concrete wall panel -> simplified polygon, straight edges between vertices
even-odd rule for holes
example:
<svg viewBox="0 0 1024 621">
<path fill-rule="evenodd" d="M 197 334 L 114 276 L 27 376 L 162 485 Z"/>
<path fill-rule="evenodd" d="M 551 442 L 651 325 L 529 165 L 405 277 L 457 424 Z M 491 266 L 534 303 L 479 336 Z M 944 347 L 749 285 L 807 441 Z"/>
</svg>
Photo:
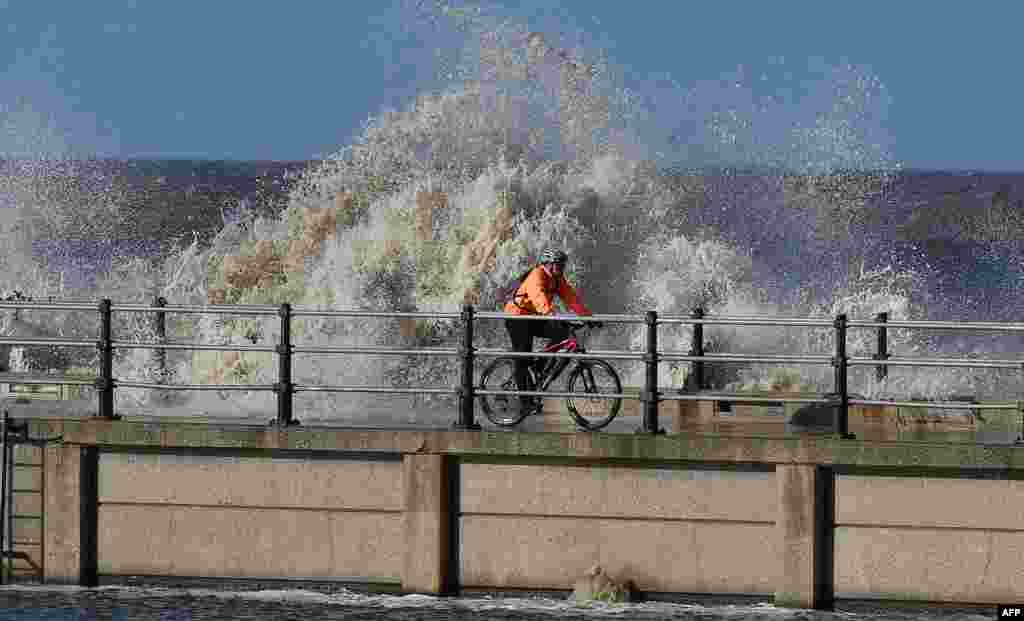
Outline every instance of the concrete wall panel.
<svg viewBox="0 0 1024 621">
<path fill-rule="evenodd" d="M 99 552 L 100 574 L 152 574 L 172 576 L 336 578 L 351 577 L 385 579 L 399 579 L 403 558 L 403 521 L 401 513 L 335 512 L 280 509 L 268 510 L 177 506 L 171 507 L 118 505 L 99 507 Z"/>
<path fill-rule="evenodd" d="M 888 526 L 899 525 L 1012 529 L 1024 529 L 1024 481 L 1008 480 L 955 479 L 899 477 L 836 476 L 836 523 Z"/>
<path fill-rule="evenodd" d="M 686 519 L 723 519 L 743 521 L 774 522 L 777 516 L 778 498 L 773 473 L 736 472 L 704 470 L 646 469 L 600 466 L 591 467 L 514 465 L 463 464 L 461 475 L 462 510 L 464 514 L 481 513 L 519 513 L 537 515 L 569 515 Z"/>
<path fill-rule="evenodd" d="M 838 527 L 835 534 L 835 589 L 838 597 L 861 597 L 990 603 L 1019 601 L 1024 589 L 1024 533 L 913 529 Z"/>
<path fill-rule="evenodd" d="M 108 453 L 101 455 L 99 487 L 100 502 L 140 502 L 191 505 L 225 505 L 403 510 L 401 462 L 309 459 L 270 459 L 264 458 L 126 454 Z"/>
<path fill-rule="evenodd" d="M 599 564 L 617 579 L 632 578 L 638 588 L 644 591 L 770 594 L 773 590 L 779 566 L 776 553 L 774 525 L 624 520 L 584 520 L 487 516 L 464 516 L 461 525 L 461 572 L 463 585 L 520 588 L 569 588 L 592 565 Z"/>
</svg>

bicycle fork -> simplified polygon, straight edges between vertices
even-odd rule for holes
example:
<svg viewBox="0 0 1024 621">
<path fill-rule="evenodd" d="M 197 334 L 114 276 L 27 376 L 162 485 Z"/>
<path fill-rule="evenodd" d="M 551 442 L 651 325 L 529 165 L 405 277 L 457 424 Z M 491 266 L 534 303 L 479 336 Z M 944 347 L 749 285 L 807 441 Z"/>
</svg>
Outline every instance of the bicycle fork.
<svg viewBox="0 0 1024 621">
<path fill-rule="evenodd" d="M 591 365 L 582 361 L 580 363 L 581 371 L 580 375 L 583 381 L 585 392 L 590 393 L 596 392 L 597 389 Z"/>
</svg>

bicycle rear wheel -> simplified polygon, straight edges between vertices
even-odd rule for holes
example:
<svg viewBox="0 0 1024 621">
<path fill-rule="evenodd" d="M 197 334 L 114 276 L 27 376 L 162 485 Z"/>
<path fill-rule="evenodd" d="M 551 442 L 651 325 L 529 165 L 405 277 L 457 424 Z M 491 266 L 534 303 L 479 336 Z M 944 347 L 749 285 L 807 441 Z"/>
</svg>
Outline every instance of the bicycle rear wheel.
<svg viewBox="0 0 1024 621">
<path fill-rule="evenodd" d="M 622 394 L 621 383 L 615 369 L 605 361 L 583 359 L 578 362 L 567 381 L 568 392 L 599 394 Z M 609 424 L 621 409 L 621 398 L 596 398 L 591 399 L 568 397 L 567 401 L 568 411 L 580 428 L 591 431 L 598 430 Z"/>
<path fill-rule="evenodd" d="M 531 413 L 532 408 L 524 411 L 520 406 L 520 397 L 516 395 L 480 395 L 479 400 L 485 415 L 493 424 L 501 426 L 513 426 L 518 424 Z M 503 390 L 512 391 L 517 390 L 515 375 L 516 360 L 512 358 L 498 358 L 485 368 L 481 376 L 479 388 L 489 390 Z M 535 382 L 533 370 L 528 368 L 528 390 L 534 390 Z M 539 400 L 536 398 L 528 398 L 531 402 Z"/>
</svg>

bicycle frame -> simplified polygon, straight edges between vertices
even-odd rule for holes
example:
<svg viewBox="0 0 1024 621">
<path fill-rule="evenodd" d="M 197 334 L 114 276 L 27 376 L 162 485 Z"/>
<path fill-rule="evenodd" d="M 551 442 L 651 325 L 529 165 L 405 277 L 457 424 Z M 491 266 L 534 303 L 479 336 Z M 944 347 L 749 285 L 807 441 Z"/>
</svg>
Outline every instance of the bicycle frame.
<svg viewBox="0 0 1024 621">
<path fill-rule="evenodd" d="M 570 358 L 557 358 L 554 366 L 545 374 L 538 374 L 537 380 L 539 385 L 536 390 L 546 391 L 553 382 L 558 379 L 573 360 Z M 543 349 L 541 353 L 584 353 L 584 349 L 579 343 L 574 333 L 569 336 L 569 337 L 557 343 L 550 344 Z"/>
</svg>

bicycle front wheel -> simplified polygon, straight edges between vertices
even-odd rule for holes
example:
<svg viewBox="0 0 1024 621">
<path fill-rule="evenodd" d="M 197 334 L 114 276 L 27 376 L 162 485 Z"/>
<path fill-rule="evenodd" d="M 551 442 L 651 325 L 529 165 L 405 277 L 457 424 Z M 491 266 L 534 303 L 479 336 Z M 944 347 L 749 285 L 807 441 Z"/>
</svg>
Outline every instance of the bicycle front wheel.
<svg viewBox="0 0 1024 621">
<path fill-rule="evenodd" d="M 508 427 L 518 425 L 531 411 L 520 408 L 520 397 L 513 395 L 480 395 L 479 399 L 485 416 L 496 425 Z M 512 358 L 497 358 L 482 372 L 479 388 L 487 390 L 498 390 L 513 391 L 517 390 L 515 375 L 516 359 Z M 535 385 L 533 371 L 528 368 L 528 389 L 532 390 Z"/>
<path fill-rule="evenodd" d="M 567 381 L 568 392 L 599 394 L 622 394 L 621 382 L 614 368 L 605 361 L 583 359 L 576 365 Z M 590 431 L 598 430 L 609 424 L 618 413 L 621 407 L 621 398 L 606 398 L 596 397 L 592 399 L 568 397 L 567 402 L 568 411 L 580 428 Z"/>
</svg>

